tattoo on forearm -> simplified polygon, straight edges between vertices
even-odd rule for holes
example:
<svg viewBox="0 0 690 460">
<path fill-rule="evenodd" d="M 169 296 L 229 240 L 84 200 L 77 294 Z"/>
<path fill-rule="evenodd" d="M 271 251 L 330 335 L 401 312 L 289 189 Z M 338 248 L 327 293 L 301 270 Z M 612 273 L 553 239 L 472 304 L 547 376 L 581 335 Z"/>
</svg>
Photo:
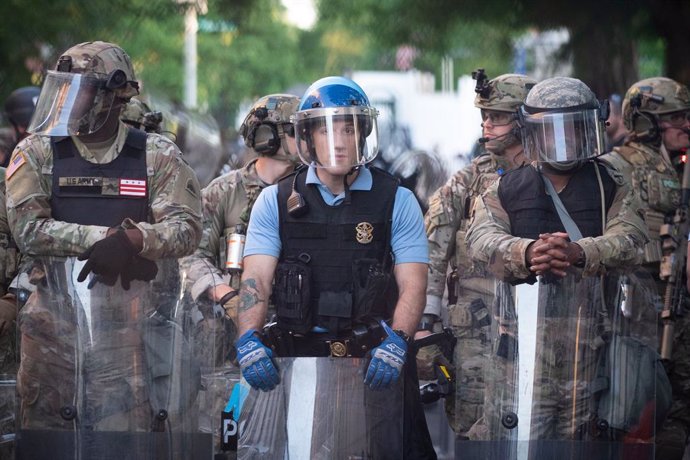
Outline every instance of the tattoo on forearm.
<svg viewBox="0 0 690 460">
<path fill-rule="evenodd" d="M 259 298 L 259 294 L 256 285 L 256 279 L 248 279 L 241 282 L 239 294 L 240 299 L 239 312 L 245 312 L 253 308 L 258 304 L 264 300 Z"/>
</svg>

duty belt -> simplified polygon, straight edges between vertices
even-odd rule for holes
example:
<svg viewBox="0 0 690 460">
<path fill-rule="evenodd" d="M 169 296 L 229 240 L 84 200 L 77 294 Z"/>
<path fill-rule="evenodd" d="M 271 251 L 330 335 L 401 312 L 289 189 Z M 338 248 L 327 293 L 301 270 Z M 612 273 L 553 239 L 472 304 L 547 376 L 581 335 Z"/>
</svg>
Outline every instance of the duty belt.
<svg viewBox="0 0 690 460">
<path fill-rule="evenodd" d="M 305 335 L 300 335 L 280 330 L 277 326 L 269 326 L 263 330 L 268 344 L 280 357 L 313 357 L 360 358 L 365 356 L 367 352 L 380 344 L 382 336 L 378 330 L 374 331 L 364 328 L 351 331 L 333 338 L 333 334 L 311 332 Z"/>
</svg>

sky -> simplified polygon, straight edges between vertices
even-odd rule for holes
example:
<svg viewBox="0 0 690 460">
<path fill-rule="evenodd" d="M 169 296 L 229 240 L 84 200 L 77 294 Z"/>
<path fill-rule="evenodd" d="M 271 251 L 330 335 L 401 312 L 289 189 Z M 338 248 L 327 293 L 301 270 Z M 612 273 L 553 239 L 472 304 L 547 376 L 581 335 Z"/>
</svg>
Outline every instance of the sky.
<svg viewBox="0 0 690 460">
<path fill-rule="evenodd" d="M 287 8 L 287 21 L 302 29 L 308 30 L 308 29 L 312 28 L 316 20 L 316 12 L 314 4 L 314 0 L 282 0 L 283 5 Z"/>
</svg>

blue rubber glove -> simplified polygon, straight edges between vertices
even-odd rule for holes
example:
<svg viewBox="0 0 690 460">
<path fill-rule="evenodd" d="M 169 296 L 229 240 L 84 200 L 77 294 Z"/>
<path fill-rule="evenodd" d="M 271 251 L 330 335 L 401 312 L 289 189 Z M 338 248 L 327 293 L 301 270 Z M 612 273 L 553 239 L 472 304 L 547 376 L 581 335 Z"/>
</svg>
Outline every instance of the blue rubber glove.
<svg viewBox="0 0 690 460">
<path fill-rule="evenodd" d="M 280 381 L 278 371 L 272 360 L 272 351 L 261 342 L 255 329 L 250 329 L 241 336 L 236 343 L 237 355 L 242 374 L 247 382 L 254 388 L 263 391 L 271 391 Z"/>
<path fill-rule="evenodd" d="M 380 322 L 388 337 L 377 347 L 371 351 L 372 359 L 369 365 L 364 381 L 372 390 L 376 390 L 385 389 L 397 381 L 401 374 L 403 366 L 406 360 L 407 348 L 407 344 L 403 338 L 399 336 L 383 321 Z"/>
</svg>

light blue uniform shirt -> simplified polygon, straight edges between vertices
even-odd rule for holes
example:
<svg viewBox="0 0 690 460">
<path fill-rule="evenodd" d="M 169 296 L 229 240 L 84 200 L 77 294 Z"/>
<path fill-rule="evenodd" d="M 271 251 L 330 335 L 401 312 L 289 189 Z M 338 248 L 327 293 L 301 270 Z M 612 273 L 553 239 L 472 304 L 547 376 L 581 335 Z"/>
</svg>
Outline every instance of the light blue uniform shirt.
<svg viewBox="0 0 690 460">
<path fill-rule="evenodd" d="M 399 186 L 396 192 L 392 218 L 392 231 L 391 246 L 396 264 L 409 263 L 429 263 L 428 248 L 421 210 L 417 201 L 411 191 Z M 278 258 L 281 251 L 281 243 L 279 231 L 278 188 L 276 184 L 263 189 L 252 209 L 251 216 L 248 227 L 245 247 L 244 256 L 257 255 L 266 255 Z M 317 175 L 315 168 L 310 167 L 307 173 L 306 184 L 316 184 L 326 204 L 330 206 L 335 206 L 343 202 L 346 193 L 334 195 L 322 184 Z M 371 190 L 373 182 L 371 173 L 368 168 L 362 168 L 350 187 L 351 191 L 366 191 Z"/>
</svg>

